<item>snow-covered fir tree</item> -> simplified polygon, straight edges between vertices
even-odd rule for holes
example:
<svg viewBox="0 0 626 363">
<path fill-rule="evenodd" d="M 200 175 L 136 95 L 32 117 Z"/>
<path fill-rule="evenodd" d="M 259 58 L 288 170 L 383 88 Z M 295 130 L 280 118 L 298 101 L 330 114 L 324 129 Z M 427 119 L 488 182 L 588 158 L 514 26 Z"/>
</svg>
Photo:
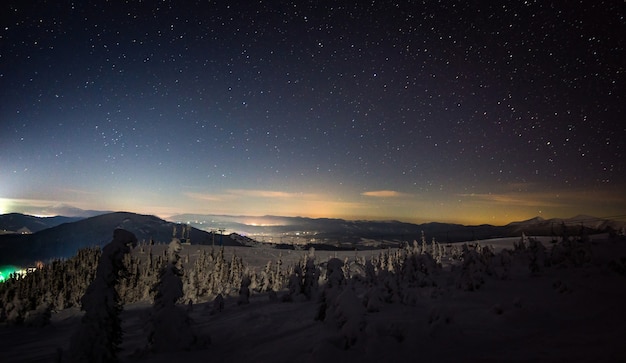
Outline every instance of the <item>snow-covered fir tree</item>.
<svg viewBox="0 0 626 363">
<path fill-rule="evenodd" d="M 485 275 L 487 271 L 488 263 L 485 258 L 485 257 L 480 251 L 479 245 L 471 249 L 467 244 L 463 244 L 463 260 L 459 270 L 460 272 L 457 277 L 456 284 L 458 288 L 469 291 L 474 291 L 480 288 L 485 281 Z"/>
<path fill-rule="evenodd" d="M 249 276 L 244 276 L 241 280 L 241 285 L 239 290 L 238 305 L 242 305 L 249 304 L 250 295 L 250 291 L 249 287 L 251 283 L 251 280 Z"/>
<path fill-rule="evenodd" d="M 197 338 L 191 329 L 191 321 L 188 315 L 187 310 L 177 304 L 184 295 L 181 277 L 184 273 L 180 255 L 182 247 L 179 239 L 173 238 L 168 247 L 168 263 L 161 271 L 161 276 L 156 289 L 156 294 L 150 319 L 151 329 L 148 338 L 148 350 L 156 353 L 169 352 L 190 349 L 196 342 Z"/>
<path fill-rule="evenodd" d="M 306 263 L 304 273 L 304 277 L 303 286 L 302 290 L 307 299 L 313 299 L 317 297 L 319 290 L 319 281 L 320 271 L 315 262 L 315 249 L 311 248 L 306 258 Z"/>
<path fill-rule="evenodd" d="M 120 229 L 116 229 L 111 242 L 104 247 L 97 268 L 95 279 L 89 286 L 81 300 L 82 308 L 85 312 L 77 331 L 73 334 L 70 345 L 70 349 L 67 355 L 67 362 L 118 362 L 119 345 L 122 340 L 122 334 L 121 323 L 119 315 L 123 307 L 116 289 L 119 280 L 125 269 L 123 262 L 125 254 L 130 253 L 130 246 L 137 243 L 136 237 L 130 232 Z"/>
</svg>

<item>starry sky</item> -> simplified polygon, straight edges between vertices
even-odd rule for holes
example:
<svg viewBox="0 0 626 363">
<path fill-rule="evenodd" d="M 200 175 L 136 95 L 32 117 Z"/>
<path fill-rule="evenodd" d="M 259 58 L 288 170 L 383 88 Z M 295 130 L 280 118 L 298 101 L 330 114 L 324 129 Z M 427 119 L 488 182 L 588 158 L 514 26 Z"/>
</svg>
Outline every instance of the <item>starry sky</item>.
<svg viewBox="0 0 626 363">
<path fill-rule="evenodd" d="M 369 1 L 142 1 L 4 1 L 2 7 L 0 39 L 0 213 L 25 212 L 44 214 L 55 206 L 73 206 L 84 209 L 133 211 L 165 217 L 179 213 L 295 216 L 501 224 L 534 217 L 570 217 L 581 213 L 603 217 L 626 214 L 626 39 L 625 4 L 621 1 L 508 1 L 498 2 L 428 1 Z"/>
</svg>

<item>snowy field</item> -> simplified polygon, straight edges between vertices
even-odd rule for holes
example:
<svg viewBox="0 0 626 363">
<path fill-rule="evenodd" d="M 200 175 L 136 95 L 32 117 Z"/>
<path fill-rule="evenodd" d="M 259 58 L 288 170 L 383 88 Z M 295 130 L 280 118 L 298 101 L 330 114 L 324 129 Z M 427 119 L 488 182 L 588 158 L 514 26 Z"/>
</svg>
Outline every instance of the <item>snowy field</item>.
<svg viewBox="0 0 626 363">
<path fill-rule="evenodd" d="M 315 298 L 284 301 L 280 297 L 287 292 L 252 292 L 248 304 L 240 304 L 237 296 L 225 297 L 222 311 L 216 310 L 215 302 L 210 300 L 179 306 L 189 315 L 196 342 L 190 347 L 157 353 L 146 350 L 151 302 L 140 302 L 126 305 L 121 315 L 124 333 L 118 358 L 123 362 L 395 362 L 405 361 L 426 362 L 626 362 L 626 241 L 594 235 L 588 245 L 592 252 L 580 263 L 560 263 L 529 270 L 528 252 L 512 253 L 510 265 L 506 272 L 487 273 L 479 269 L 473 271 L 474 289 L 459 283 L 467 275 L 460 262 L 445 259 L 440 267 L 419 284 L 390 282 L 394 272 L 378 274 L 379 281 L 357 282 L 347 278 L 334 281 L 335 288 L 325 288 L 323 281 Z M 58 359 L 60 350 L 67 351 L 70 339 L 84 313 L 73 308 L 54 313 L 49 324 L 42 327 L 29 327 L 22 325 L 0 325 L 0 362 L 53 362 Z M 259 272 L 266 263 L 280 258 L 285 266 L 296 264 L 307 251 L 288 251 L 264 248 L 225 247 L 227 259 L 234 253 Z M 331 252 L 315 251 L 316 263 L 325 262 L 334 257 L 342 261 L 377 258 L 388 251 Z M 512 250 L 519 238 L 481 241 L 481 245 L 493 245 L 496 257 L 502 255 L 502 249 Z M 189 255 L 189 265 L 204 247 L 184 246 L 181 256 Z M 550 238 L 542 239 L 542 243 L 550 250 Z M 320 320 L 320 312 L 325 309 L 326 318 Z M 381 293 L 380 298 L 373 298 L 373 292 Z"/>
</svg>

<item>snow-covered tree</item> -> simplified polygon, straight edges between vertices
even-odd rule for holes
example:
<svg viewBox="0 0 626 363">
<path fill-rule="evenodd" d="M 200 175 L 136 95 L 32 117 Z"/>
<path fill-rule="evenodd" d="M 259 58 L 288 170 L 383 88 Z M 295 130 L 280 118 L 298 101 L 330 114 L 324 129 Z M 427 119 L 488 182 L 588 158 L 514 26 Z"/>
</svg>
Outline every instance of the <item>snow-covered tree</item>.
<svg viewBox="0 0 626 363">
<path fill-rule="evenodd" d="M 222 295 L 221 294 L 217 294 L 217 295 L 213 301 L 213 303 L 211 313 L 212 315 L 219 312 L 223 311 L 224 307 L 224 299 Z"/>
<path fill-rule="evenodd" d="M 130 245 L 138 243 L 136 237 L 130 232 L 120 229 L 116 229 L 111 242 L 104 247 L 97 268 L 95 279 L 89 286 L 81 301 L 82 307 L 85 312 L 77 331 L 73 334 L 67 359 L 71 362 L 118 362 L 117 355 L 122 338 L 121 322 L 119 315 L 123 307 L 116 289 L 120 276 L 124 272 L 123 258 L 130 250 Z"/>
<path fill-rule="evenodd" d="M 319 289 L 319 279 L 320 273 L 319 269 L 315 263 L 315 250 L 311 248 L 308 255 L 306 259 L 306 263 L 304 273 L 303 292 L 307 299 L 312 299 L 317 297 Z"/>
<path fill-rule="evenodd" d="M 326 288 L 336 288 L 340 287 L 344 284 L 345 278 L 343 271 L 344 262 L 337 258 L 331 258 L 327 263 L 326 284 Z"/>
<path fill-rule="evenodd" d="M 507 249 L 503 249 L 490 260 L 488 268 L 489 273 L 499 279 L 506 280 L 510 277 L 510 273 L 512 265 L 511 251 Z"/>
<path fill-rule="evenodd" d="M 272 262 L 268 261 L 264 269 L 262 270 L 261 275 L 261 292 L 266 292 L 272 290 L 273 285 L 273 281 L 272 276 L 273 278 Z"/>
<path fill-rule="evenodd" d="M 248 304 L 249 304 L 250 292 L 250 291 L 249 287 L 251 283 L 251 278 L 250 280 L 249 276 L 244 276 L 241 281 L 241 285 L 239 291 L 239 297 L 237 302 L 239 305 Z"/>
<path fill-rule="evenodd" d="M 340 293 L 332 303 L 330 309 L 332 312 L 334 324 L 339 328 L 343 339 L 343 348 L 347 349 L 356 344 L 359 338 L 363 337 L 366 324 L 365 316 L 366 310 L 362 303 L 357 297 L 353 288 L 346 288 Z"/>
<path fill-rule="evenodd" d="M 293 270 L 289 277 L 287 285 L 288 290 L 287 294 L 283 296 L 283 301 L 297 301 L 305 298 L 303 291 L 304 276 L 301 265 L 297 264 L 297 265 L 293 267 Z"/>
<path fill-rule="evenodd" d="M 364 304 L 366 308 L 367 312 L 377 312 L 381 310 L 384 304 L 385 299 L 383 290 L 377 286 L 370 286 L 366 292 L 364 296 Z"/>
<path fill-rule="evenodd" d="M 315 318 L 317 320 L 323 321 L 327 318 L 329 311 L 328 309 L 332 308 L 334 301 L 340 293 L 344 285 L 345 279 L 343 273 L 343 261 L 337 258 L 331 258 L 326 265 L 326 282 L 321 294 L 317 314 Z"/>
<path fill-rule="evenodd" d="M 458 288 L 469 291 L 474 291 L 480 288 L 484 282 L 485 275 L 487 271 L 488 263 L 483 253 L 479 252 L 480 248 L 470 248 L 466 243 L 463 247 L 463 261 L 460 269 L 460 273 L 457 279 L 456 284 Z"/>
<path fill-rule="evenodd" d="M 42 327 L 49 324 L 52 313 L 52 304 L 45 302 L 38 306 L 35 310 L 28 311 L 25 316 L 24 321 L 25 325 L 30 326 Z"/>
<path fill-rule="evenodd" d="M 527 248 L 529 241 L 528 237 L 524 234 L 526 233 L 522 233 L 522 235 L 518 241 L 516 242 L 514 242 L 514 250 L 517 251 L 523 251 Z"/>
<path fill-rule="evenodd" d="M 528 243 L 527 248 L 529 259 L 529 268 L 532 274 L 538 273 L 550 264 L 547 258 L 547 254 L 545 246 L 538 240 L 534 238 L 530 238 Z"/>
<path fill-rule="evenodd" d="M 161 277 L 156 289 L 157 291 L 153 306 L 151 321 L 151 330 L 148 339 L 149 343 L 148 347 L 151 352 L 169 352 L 183 350 L 191 348 L 196 342 L 196 337 L 191 328 L 191 321 L 187 313 L 187 310 L 176 304 L 183 296 L 183 284 L 181 278 L 184 273 L 181 261 L 180 254 L 182 247 L 180 240 L 174 237 L 168 247 L 168 262 L 161 272 Z"/>
</svg>

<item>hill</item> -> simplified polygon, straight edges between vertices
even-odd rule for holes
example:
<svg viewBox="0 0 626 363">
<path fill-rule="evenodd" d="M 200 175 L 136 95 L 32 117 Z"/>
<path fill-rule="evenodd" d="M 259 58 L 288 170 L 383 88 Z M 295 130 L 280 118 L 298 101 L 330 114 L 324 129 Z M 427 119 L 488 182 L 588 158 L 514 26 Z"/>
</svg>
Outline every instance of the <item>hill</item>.
<svg viewBox="0 0 626 363">
<path fill-rule="evenodd" d="M 139 241 L 170 242 L 174 227 L 181 223 L 190 225 L 189 238 L 192 244 L 222 244 L 228 246 L 255 245 L 257 240 L 270 241 L 278 247 L 293 249 L 297 245 L 304 248 L 313 247 L 317 249 L 346 250 L 393 247 L 405 242 L 419 241 L 423 233 L 428 243 L 433 239 L 442 243 L 460 242 L 501 237 L 517 237 L 524 233 L 530 236 L 561 236 L 564 232 L 571 236 L 603 232 L 618 231 L 624 228 L 624 222 L 603 219 L 587 216 L 578 216 L 566 219 L 545 219 L 538 217 L 502 226 L 484 225 L 469 226 L 457 224 L 431 222 L 422 224 L 415 224 L 392 220 L 388 221 L 348 220 L 341 219 L 269 216 L 254 217 L 250 216 L 229 216 L 192 214 L 172 216 L 172 221 L 167 221 L 154 216 L 123 212 L 113 212 L 82 219 L 75 217 L 55 217 L 43 218 L 14 213 L 0 216 L 0 229 L 15 231 L 25 227 L 33 234 L 0 234 L 0 264 L 29 264 L 37 260 L 47 260 L 72 256 L 78 249 L 90 246 L 101 246 L 110 241 L 110 231 L 116 228 L 123 228 L 135 234 Z M 237 232 L 231 236 L 211 232 L 220 229 Z M 177 226 L 177 237 L 181 236 L 182 226 Z M 243 237 L 239 234 L 247 235 L 252 239 Z"/>
<path fill-rule="evenodd" d="M 56 258 L 64 258 L 74 255 L 78 249 L 90 246 L 102 246 L 110 241 L 111 231 L 117 228 L 122 228 L 134 233 L 138 240 L 148 242 L 152 241 L 165 243 L 171 240 L 174 227 L 177 226 L 177 237 L 181 236 L 182 227 L 173 222 L 169 222 L 154 216 L 123 212 L 114 212 L 59 225 L 30 234 L 12 234 L 0 235 L 0 265 L 7 263 L 21 265 L 28 264 L 40 259 L 44 261 Z M 211 244 L 214 236 L 210 233 L 191 227 L 189 233 L 189 240 L 195 244 Z M 215 235 L 215 243 L 219 244 L 220 238 L 224 246 L 240 246 L 241 244 L 228 236 Z"/>
<path fill-rule="evenodd" d="M 536 217 L 525 221 L 513 222 L 505 226 L 506 233 L 512 236 L 524 233 L 527 235 L 556 236 L 562 236 L 563 234 L 572 235 L 579 235 L 583 233 L 589 234 L 603 232 L 619 231 L 625 227 L 626 223 L 614 220 L 606 219 L 583 215 L 579 215 L 571 218 L 560 218 L 544 219 L 540 217 Z"/>
<path fill-rule="evenodd" d="M 220 227 L 239 233 L 253 236 L 272 235 L 308 235 L 313 239 L 327 243 L 338 241 L 357 243 L 363 239 L 410 241 L 421 238 L 422 230 L 430 242 L 432 238 L 446 242 L 456 242 L 502 236 L 502 227 L 488 225 L 470 226 L 448 223 L 438 223 L 434 222 L 421 224 L 410 223 L 394 220 L 375 221 L 371 220 L 350 220 L 331 218 L 286 217 L 276 216 L 231 216 L 213 215 L 183 214 L 170 217 L 171 220 L 184 223 L 203 229 Z"/>
<path fill-rule="evenodd" d="M 7 233 L 33 233 L 65 223 L 74 222 L 83 219 L 80 217 L 67 217 L 63 216 L 47 217 L 39 217 L 17 213 L 1 214 L 0 217 L 0 231 Z"/>
</svg>

